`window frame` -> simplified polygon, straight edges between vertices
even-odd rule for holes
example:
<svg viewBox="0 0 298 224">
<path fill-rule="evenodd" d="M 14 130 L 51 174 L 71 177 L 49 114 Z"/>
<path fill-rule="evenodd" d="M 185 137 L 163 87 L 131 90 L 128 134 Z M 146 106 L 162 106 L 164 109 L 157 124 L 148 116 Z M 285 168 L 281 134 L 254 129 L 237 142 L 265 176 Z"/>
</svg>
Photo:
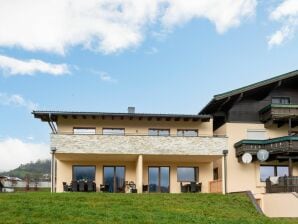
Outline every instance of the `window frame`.
<svg viewBox="0 0 298 224">
<path fill-rule="evenodd" d="M 199 181 L 199 167 L 189 166 L 179 166 L 176 168 L 177 178 L 177 182 L 197 182 Z M 194 169 L 194 179 L 193 181 L 191 180 L 183 180 L 179 179 L 178 170 L 179 169 L 181 168 L 190 168 Z"/>
<path fill-rule="evenodd" d="M 169 128 L 148 128 L 148 136 L 162 136 L 166 137 L 171 135 L 171 132 Z M 160 135 L 159 132 L 162 131 L 168 131 L 168 135 Z M 154 135 L 150 134 L 150 131 L 157 131 L 157 135 Z"/>
<path fill-rule="evenodd" d="M 274 176 L 278 176 L 277 173 L 278 166 L 279 167 L 284 167 L 289 168 L 289 166 L 287 165 L 273 165 L 265 164 L 267 165 L 260 164 L 259 169 L 259 174 L 260 172 L 259 178 L 260 182 L 266 182 L 266 180 L 262 180 L 261 177 L 261 167 L 273 167 L 274 169 Z M 280 175 L 279 177 L 281 177 Z"/>
<path fill-rule="evenodd" d="M 287 96 L 272 96 L 271 99 L 271 103 L 274 104 L 278 104 L 287 105 L 291 104 L 291 97 Z M 288 101 L 288 103 L 282 103 L 281 101 L 285 99 L 289 100 Z M 279 101 L 279 103 L 273 103 L 274 98 L 275 99 L 278 99 Z"/>
<path fill-rule="evenodd" d="M 96 165 L 72 165 L 72 180 L 80 181 L 78 180 L 75 178 L 74 179 L 75 175 L 74 168 L 77 167 L 93 167 L 94 169 L 94 179 L 91 181 L 96 181 Z"/>
<path fill-rule="evenodd" d="M 177 129 L 177 136 L 180 137 L 198 137 L 199 135 L 199 130 L 197 129 Z M 196 133 L 196 135 L 192 136 L 185 136 L 184 132 L 186 131 L 195 131 Z M 179 130 L 180 131 L 182 131 L 183 135 L 178 135 Z"/>
</svg>

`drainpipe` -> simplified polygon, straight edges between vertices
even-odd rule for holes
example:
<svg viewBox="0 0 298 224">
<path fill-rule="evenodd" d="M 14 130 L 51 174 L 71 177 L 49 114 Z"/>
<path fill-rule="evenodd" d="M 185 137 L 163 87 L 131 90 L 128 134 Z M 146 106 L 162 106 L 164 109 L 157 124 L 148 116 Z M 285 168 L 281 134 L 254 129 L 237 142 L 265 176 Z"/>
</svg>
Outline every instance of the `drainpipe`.
<svg viewBox="0 0 298 224">
<path fill-rule="evenodd" d="M 52 193 L 55 192 L 55 176 L 56 178 L 55 171 L 55 157 L 56 147 L 51 147 L 51 152 L 52 156 L 51 163 L 51 191 Z"/>
<path fill-rule="evenodd" d="M 228 193 L 227 192 L 227 158 L 228 150 L 223 150 L 224 162 L 224 194 Z"/>
</svg>

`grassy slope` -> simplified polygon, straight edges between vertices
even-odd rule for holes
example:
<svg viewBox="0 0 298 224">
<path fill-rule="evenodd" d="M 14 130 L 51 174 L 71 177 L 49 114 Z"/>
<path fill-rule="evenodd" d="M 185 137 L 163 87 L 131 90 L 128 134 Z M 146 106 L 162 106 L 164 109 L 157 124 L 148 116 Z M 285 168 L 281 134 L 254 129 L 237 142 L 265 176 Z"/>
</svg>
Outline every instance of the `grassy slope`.
<svg viewBox="0 0 298 224">
<path fill-rule="evenodd" d="M 115 194 L 93 193 L 63 193 L 59 194 L 41 193 L 22 193 L 0 194 L 0 223 L 106 223 L 231 223 L 240 224 L 250 223 L 255 224 L 260 223 L 298 223 L 298 219 L 270 219 L 258 214 L 246 196 L 242 195 L 230 195 L 226 196 L 222 195 L 202 194 Z"/>
</svg>

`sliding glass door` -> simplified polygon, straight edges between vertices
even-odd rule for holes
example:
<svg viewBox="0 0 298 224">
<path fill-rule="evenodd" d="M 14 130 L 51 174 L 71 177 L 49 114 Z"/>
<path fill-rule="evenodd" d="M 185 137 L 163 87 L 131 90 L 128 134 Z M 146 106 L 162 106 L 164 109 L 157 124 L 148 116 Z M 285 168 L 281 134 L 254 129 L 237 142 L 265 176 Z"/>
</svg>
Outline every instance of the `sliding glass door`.
<svg viewBox="0 0 298 224">
<path fill-rule="evenodd" d="M 125 192 L 125 167 L 123 166 L 105 166 L 104 169 L 103 181 L 105 186 L 106 184 L 109 192 Z"/>
<path fill-rule="evenodd" d="M 149 192 L 154 192 L 169 193 L 170 183 L 170 168 L 168 167 L 149 167 L 148 169 L 149 187 Z"/>
</svg>

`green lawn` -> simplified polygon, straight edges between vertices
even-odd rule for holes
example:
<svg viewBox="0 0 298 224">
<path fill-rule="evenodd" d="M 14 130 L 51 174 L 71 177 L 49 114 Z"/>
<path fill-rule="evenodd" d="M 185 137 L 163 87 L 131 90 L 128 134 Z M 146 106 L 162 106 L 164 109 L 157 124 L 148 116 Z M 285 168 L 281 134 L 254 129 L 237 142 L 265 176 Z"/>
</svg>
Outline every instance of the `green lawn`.
<svg viewBox="0 0 298 224">
<path fill-rule="evenodd" d="M 153 223 L 222 223 L 230 223 L 241 224 L 250 223 L 254 224 L 273 223 L 298 223 L 298 219 L 270 219 L 259 214 L 245 195 L 230 195 L 200 194 L 119 194 L 97 193 L 61 193 L 53 194 L 42 192 L 35 192 L 33 193 L 0 193 L 0 223 L 68 223 Z"/>
</svg>

